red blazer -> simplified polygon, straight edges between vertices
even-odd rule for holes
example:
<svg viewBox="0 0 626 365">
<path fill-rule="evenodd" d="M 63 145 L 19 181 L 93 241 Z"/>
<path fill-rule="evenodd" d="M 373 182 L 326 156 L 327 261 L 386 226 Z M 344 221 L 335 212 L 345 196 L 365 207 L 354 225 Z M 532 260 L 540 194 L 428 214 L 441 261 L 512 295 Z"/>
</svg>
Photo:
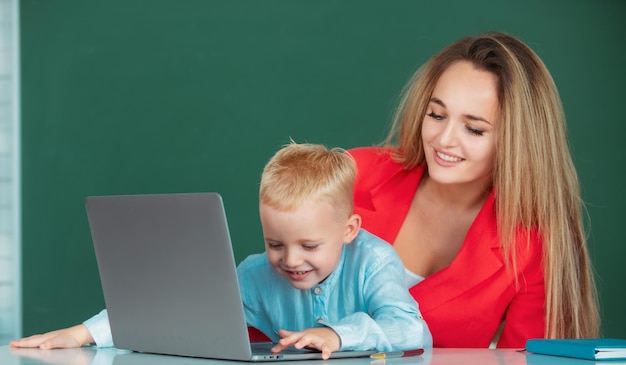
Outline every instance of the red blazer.
<svg viewBox="0 0 626 365">
<path fill-rule="evenodd" d="M 544 337 L 545 309 L 544 279 L 542 265 L 542 243 L 535 231 L 529 245 L 521 244 L 517 254 L 517 269 L 512 276 L 504 265 L 502 246 L 498 239 L 493 190 L 471 226 L 457 256 L 449 266 L 427 277 L 409 290 L 416 300 L 433 336 L 433 346 L 438 347 L 488 347 L 502 321 L 504 325 L 497 347 L 523 348 L 527 338 Z M 424 166 L 408 170 L 391 160 L 388 151 L 380 148 L 364 147 L 348 151 L 357 161 L 358 173 L 355 188 L 355 211 L 362 216 L 363 228 L 393 244 L 407 213 L 424 171 Z M 515 276 L 520 283 L 516 287 Z"/>
</svg>

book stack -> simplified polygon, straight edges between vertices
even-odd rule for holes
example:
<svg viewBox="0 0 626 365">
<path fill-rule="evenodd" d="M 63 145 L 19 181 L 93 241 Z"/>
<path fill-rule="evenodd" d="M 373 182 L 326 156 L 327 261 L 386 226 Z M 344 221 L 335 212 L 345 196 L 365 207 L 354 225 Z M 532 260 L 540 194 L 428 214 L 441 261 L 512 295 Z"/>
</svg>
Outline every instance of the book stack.
<svg viewBox="0 0 626 365">
<path fill-rule="evenodd" d="M 626 339 L 602 338 L 597 338 L 593 339 L 529 339 L 526 343 L 526 351 L 537 354 L 558 356 L 591 360 L 626 360 Z"/>
</svg>

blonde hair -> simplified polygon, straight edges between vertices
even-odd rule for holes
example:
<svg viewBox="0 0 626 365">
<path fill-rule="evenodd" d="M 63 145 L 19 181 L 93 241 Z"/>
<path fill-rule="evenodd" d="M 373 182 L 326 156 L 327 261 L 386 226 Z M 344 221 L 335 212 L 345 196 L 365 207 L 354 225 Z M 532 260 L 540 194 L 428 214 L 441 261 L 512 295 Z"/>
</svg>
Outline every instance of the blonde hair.
<svg viewBox="0 0 626 365">
<path fill-rule="evenodd" d="M 504 245 L 507 268 L 516 270 L 516 252 L 521 252 L 529 241 L 533 230 L 539 232 L 543 241 L 543 263 L 546 291 L 546 322 L 545 335 L 549 338 L 570 338 L 595 337 L 599 335 L 599 320 L 597 295 L 583 227 L 582 208 L 578 179 L 567 142 L 564 112 L 556 86 L 548 70 L 536 53 L 518 39 L 504 33 L 493 32 L 474 37 L 463 38 L 445 48 L 417 70 L 405 89 L 390 132 L 385 142 L 392 150 L 394 158 L 407 169 L 426 163 L 421 137 L 421 127 L 432 92 L 441 74 L 452 64 L 462 60 L 471 62 L 477 69 L 491 72 L 499 78 L 498 92 L 500 111 L 497 127 L 496 152 L 493 175 L 499 236 Z M 518 232 L 526 232 L 526 242 L 518 242 L 515 238 Z"/>
<path fill-rule="evenodd" d="M 316 201 L 324 199 L 332 204 L 342 217 L 346 217 L 353 213 L 353 188 L 356 175 L 356 165 L 352 157 L 342 149 L 338 148 L 329 149 L 322 145 L 305 143 L 299 144 L 293 142 L 283 146 L 269 161 L 264 168 L 261 179 L 259 198 L 260 203 L 265 204 L 277 210 L 288 211 L 295 209 L 306 201 Z"/>
</svg>

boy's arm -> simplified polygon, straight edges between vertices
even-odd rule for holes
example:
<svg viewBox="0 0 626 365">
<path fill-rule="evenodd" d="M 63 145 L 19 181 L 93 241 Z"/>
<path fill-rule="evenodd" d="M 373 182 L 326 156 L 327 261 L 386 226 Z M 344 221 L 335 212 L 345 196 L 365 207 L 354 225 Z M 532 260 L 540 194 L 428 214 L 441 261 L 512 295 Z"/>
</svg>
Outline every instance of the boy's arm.
<svg viewBox="0 0 626 365">
<path fill-rule="evenodd" d="M 112 347 L 113 345 L 107 311 L 103 310 L 98 314 L 89 319 L 82 324 L 42 334 L 35 335 L 10 342 L 10 347 L 37 348 L 45 349 L 64 348 L 74 348 L 95 343 L 100 347 Z"/>
<path fill-rule="evenodd" d="M 417 304 L 406 288 L 404 282 L 404 266 L 392 247 L 391 252 L 375 259 L 379 261 L 370 261 L 366 279 L 362 287 L 365 306 L 364 310 L 347 316 L 334 323 L 325 323 L 325 325 L 333 329 L 339 336 L 341 340 L 341 350 L 355 350 L 376 349 L 380 351 L 407 350 L 432 346 L 432 338 L 429 330 L 419 311 Z"/>
<path fill-rule="evenodd" d="M 93 339 L 87 328 L 84 324 L 74 326 L 49 332 L 48 333 L 35 335 L 10 342 L 11 347 L 48 349 L 61 348 L 76 348 L 93 342 Z"/>
<path fill-rule="evenodd" d="M 99 347 L 113 347 L 114 345 L 112 338 L 111 328 L 108 316 L 108 311 L 105 309 L 99 313 L 84 322 L 83 323 L 91 334 L 93 340 L 92 343 L 95 343 Z"/>
</svg>

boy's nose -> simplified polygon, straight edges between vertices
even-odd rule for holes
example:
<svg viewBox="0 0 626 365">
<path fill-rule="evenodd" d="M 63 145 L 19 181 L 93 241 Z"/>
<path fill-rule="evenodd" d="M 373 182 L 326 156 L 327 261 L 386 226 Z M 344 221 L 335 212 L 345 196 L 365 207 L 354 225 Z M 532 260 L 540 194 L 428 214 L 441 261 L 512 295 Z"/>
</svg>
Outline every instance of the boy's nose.
<svg viewBox="0 0 626 365">
<path fill-rule="evenodd" d="M 298 254 L 292 250 L 287 250 L 283 258 L 283 264 L 288 267 L 292 268 L 296 267 L 300 265 L 302 261 L 299 254 Z"/>
</svg>

